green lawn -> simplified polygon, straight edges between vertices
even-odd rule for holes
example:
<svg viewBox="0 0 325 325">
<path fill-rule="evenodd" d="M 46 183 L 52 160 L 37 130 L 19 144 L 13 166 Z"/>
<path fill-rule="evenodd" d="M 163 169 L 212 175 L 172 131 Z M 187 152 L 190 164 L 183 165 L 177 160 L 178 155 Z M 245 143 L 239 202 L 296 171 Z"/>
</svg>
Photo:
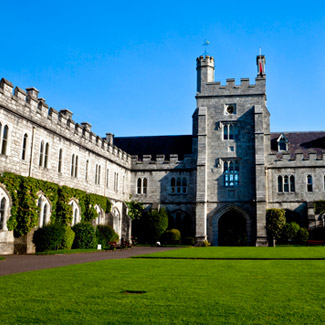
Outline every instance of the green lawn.
<svg viewBox="0 0 325 325">
<path fill-rule="evenodd" d="M 297 261 L 251 260 L 245 261 L 199 260 L 122 259 L 124 260 L 109 260 L 0 277 L 0 324 L 28 324 L 32 323 L 63 324 L 142 324 L 173 323 L 197 324 L 325 324 L 325 261 Z M 127 291 L 147 291 L 143 294 L 127 294 Z M 204 248 L 201 255 L 206 255 Z"/>
<path fill-rule="evenodd" d="M 325 246 L 318 246 L 316 247 L 196 247 L 186 248 L 151 254 L 142 255 L 145 257 L 162 258 L 184 258 L 193 259 L 198 258 L 215 259 L 236 258 L 241 259 L 245 258 L 250 259 L 255 258 L 262 259 L 260 258 L 273 259 L 292 259 L 297 258 L 325 259 Z"/>
</svg>

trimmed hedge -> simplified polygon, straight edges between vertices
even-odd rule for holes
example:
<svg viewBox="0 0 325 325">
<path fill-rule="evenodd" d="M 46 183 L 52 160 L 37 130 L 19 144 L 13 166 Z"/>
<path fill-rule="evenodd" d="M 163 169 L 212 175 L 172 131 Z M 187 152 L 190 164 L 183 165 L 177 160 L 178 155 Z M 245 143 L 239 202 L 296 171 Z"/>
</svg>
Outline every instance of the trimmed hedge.
<svg viewBox="0 0 325 325">
<path fill-rule="evenodd" d="M 37 229 L 34 234 L 33 237 L 33 241 L 36 247 L 36 252 L 41 252 L 49 250 L 56 250 L 60 248 L 65 236 L 66 230 L 65 226 L 58 224 L 48 224 L 50 225 L 46 225 L 42 228 Z"/>
<path fill-rule="evenodd" d="M 72 247 L 75 248 L 95 248 L 97 244 L 96 239 L 95 233 L 95 229 L 90 223 L 86 222 L 82 222 L 73 226 L 72 229 L 75 233 L 75 236 Z"/>
<path fill-rule="evenodd" d="M 73 230 L 69 227 L 65 227 L 65 231 L 63 239 L 61 244 L 60 249 L 71 249 L 75 236 L 75 234 Z"/>
<path fill-rule="evenodd" d="M 179 230 L 177 229 L 172 229 L 165 231 L 166 232 L 162 235 L 162 239 L 165 243 L 170 244 L 180 244 L 181 238 L 181 234 Z"/>
</svg>

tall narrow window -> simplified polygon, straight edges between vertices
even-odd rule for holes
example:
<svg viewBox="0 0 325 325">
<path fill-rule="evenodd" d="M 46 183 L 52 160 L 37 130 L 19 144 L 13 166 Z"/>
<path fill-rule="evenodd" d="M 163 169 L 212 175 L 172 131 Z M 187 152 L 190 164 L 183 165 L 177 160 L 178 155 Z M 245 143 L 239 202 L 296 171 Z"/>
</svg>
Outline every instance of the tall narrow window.
<svg viewBox="0 0 325 325">
<path fill-rule="evenodd" d="M 185 177 L 183 177 L 182 182 L 182 191 L 183 193 L 187 193 L 187 178 Z"/>
<path fill-rule="evenodd" d="M 98 176 L 98 166 L 96 163 L 95 170 L 95 184 L 97 184 Z"/>
<path fill-rule="evenodd" d="M 142 179 L 140 178 L 138 178 L 137 183 L 137 194 L 141 194 L 142 183 Z"/>
<path fill-rule="evenodd" d="M 89 164 L 89 160 L 87 160 L 86 163 L 85 178 L 86 181 L 88 181 L 88 172 Z"/>
<path fill-rule="evenodd" d="M 175 193 L 176 181 L 174 177 L 172 177 L 171 180 L 171 193 Z"/>
<path fill-rule="evenodd" d="M 26 156 L 27 142 L 28 136 L 26 132 L 24 135 L 23 141 L 22 152 L 22 160 L 26 160 Z"/>
<path fill-rule="evenodd" d="M 73 153 L 71 161 L 71 176 L 72 178 L 74 174 L 75 164 L 75 156 Z"/>
<path fill-rule="evenodd" d="M 283 181 L 284 185 L 284 192 L 289 192 L 289 179 L 287 175 L 285 176 L 284 176 L 283 180 L 284 182 Z"/>
<path fill-rule="evenodd" d="M 176 184 L 176 191 L 177 193 L 181 193 L 181 177 L 177 177 Z"/>
<path fill-rule="evenodd" d="M 62 171 L 62 147 L 59 151 L 59 155 L 58 166 L 58 172 L 61 173 Z"/>
<path fill-rule="evenodd" d="M 41 141 L 40 148 L 39 164 L 39 166 L 43 166 L 43 162 L 44 148 L 44 141 Z"/>
<path fill-rule="evenodd" d="M 109 185 L 109 170 L 107 167 L 106 176 L 106 186 L 108 189 Z"/>
<path fill-rule="evenodd" d="M 74 177 L 78 177 L 78 155 L 76 155 L 75 160 L 75 168 Z"/>
<path fill-rule="evenodd" d="M 143 187 L 142 192 L 143 194 L 147 194 L 147 178 L 144 178 L 143 181 Z"/>
<path fill-rule="evenodd" d="M 122 190 L 124 194 L 125 192 L 125 177 L 123 174 L 123 179 Z"/>
<path fill-rule="evenodd" d="M 292 174 L 290 177 L 290 192 L 295 192 L 295 178 Z"/>
<path fill-rule="evenodd" d="M 101 167 L 99 164 L 98 169 L 98 185 L 100 185 L 101 171 Z"/>
<path fill-rule="evenodd" d="M 44 167 L 47 168 L 48 166 L 48 161 L 49 149 L 49 145 L 50 144 L 46 143 L 45 148 L 45 152 L 44 163 Z"/>
<path fill-rule="evenodd" d="M 224 161 L 224 185 L 227 187 L 234 187 L 238 186 L 239 182 L 239 163 L 236 161 Z"/>
<path fill-rule="evenodd" d="M 283 180 L 282 176 L 278 176 L 278 192 L 283 192 Z"/>
<path fill-rule="evenodd" d="M 5 209 L 6 203 L 6 199 L 4 197 L 1 199 L 0 208 L 0 230 L 3 229 L 4 229 L 5 215 Z"/>
<path fill-rule="evenodd" d="M 42 225 L 41 227 L 46 224 L 47 211 L 48 207 L 46 203 L 45 203 L 43 207 L 42 221 Z"/>
<path fill-rule="evenodd" d="M 313 192 L 313 184 L 312 177 L 313 176 L 309 175 L 307 177 L 307 191 L 309 192 Z"/>
<path fill-rule="evenodd" d="M 7 125 L 6 124 L 3 131 L 2 146 L 1 154 L 4 154 L 5 155 L 7 151 L 8 135 L 9 129 Z"/>
</svg>

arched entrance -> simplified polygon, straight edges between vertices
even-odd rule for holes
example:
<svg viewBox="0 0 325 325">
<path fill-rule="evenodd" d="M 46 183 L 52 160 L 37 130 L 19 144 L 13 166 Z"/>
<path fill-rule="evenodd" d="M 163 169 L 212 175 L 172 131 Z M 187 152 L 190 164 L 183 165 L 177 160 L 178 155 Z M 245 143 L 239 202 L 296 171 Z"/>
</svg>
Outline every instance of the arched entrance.
<svg viewBox="0 0 325 325">
<path fill-rule="evenodd" d="M 218 223 L 218 246 L 246 246 L 248 241 L 246 227 L 246 221 L 242 214 L 234 210 L 230 210 L 221 216 Z"/>
<path fill-rule="evenodd" d="M 252 219 L 248 213 L 243 209 L 236 205 L 230 204 L 232 205 L 226 205 L 219 209 L 212 219 L 212 233 L 210 233 L 212 245 L 217 246 L 244 246 L 252 244 Z"/>
</svg>

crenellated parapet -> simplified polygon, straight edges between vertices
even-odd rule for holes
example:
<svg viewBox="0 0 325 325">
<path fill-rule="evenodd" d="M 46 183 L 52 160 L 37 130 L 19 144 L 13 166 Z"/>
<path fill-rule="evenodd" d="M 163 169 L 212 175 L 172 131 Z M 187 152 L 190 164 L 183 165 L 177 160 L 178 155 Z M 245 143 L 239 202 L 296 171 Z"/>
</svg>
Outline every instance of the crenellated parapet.
<svg viewBox="0 0 325 325">
<path fill-rule="evenodd" d="M 269 162 L 268 164 L 268 168 L 276 168 L 311 167 L 315 166 L 316 167 L 325 167 L 325 152 L 320 153 L 313 150 L 305 151 L 297 150 L 293 152 L 282 152 L 274 153 L 270 154 L 268 158 Z"/>
<path fill-rule="evenodd" d="M 193 154 L 185 155 L 181 157 L 177 154 L 170 154 L 169 159 L 163 154 L 155 155 L 155 159 L 153 159 L 152 155 L 144 155 L 140 157 L 136 155 L 132 155 L 131 160 L 132 158 L 132 169 L 137 170 L 161 170 L 182 169 L 196 169 L 196 162 Z"/>
<path fill-rule="evenodd" d="M 88 122 L 76 123 L 73 119 L 73 113 L 67 109 L 63 109 L 59 111 L 51 107 L 49 107 L 44 98 L 38 98 L 39 91 L 35 88 L 27 88 L 26 91 L 19 87 L 14 87 L 12 83 L 6 79 L 2 78 L 0 82 L 0 107 L 22 117 L 23 118 L 38 126 L 42 127 L 48 130 L 52 133 L 57 134 L 65 138 L 69 141 L 74 141 L 77 145 L 82 146 L 86 149 L 94 152 L 125 167 L 130 167 L 131 163 L 131 156 L 125 152 L 113 145 L 110 137 L 103 138 L 95 134 L 91 130 L 91 126 Z"/>
<path fill-rule="evenodd" d="M 196 97 L 213 96 L 233 96 L 248 95 L 265 94 L 266 89 L 266 85 L 265 78 L 257 77 L 255 80 L 255 84 L 250 84 L 249 78 L 240 78 L 240 84 L 238 84 L 234 78 L 228 79 L 226 80 L 226 84 L 222 85 L 220 81 L 216 82 L 208 82 L 204 84 L 204 87 L 202 87 L 202 91 L 197 93 Z"/>
</svg>

